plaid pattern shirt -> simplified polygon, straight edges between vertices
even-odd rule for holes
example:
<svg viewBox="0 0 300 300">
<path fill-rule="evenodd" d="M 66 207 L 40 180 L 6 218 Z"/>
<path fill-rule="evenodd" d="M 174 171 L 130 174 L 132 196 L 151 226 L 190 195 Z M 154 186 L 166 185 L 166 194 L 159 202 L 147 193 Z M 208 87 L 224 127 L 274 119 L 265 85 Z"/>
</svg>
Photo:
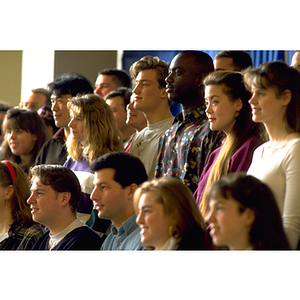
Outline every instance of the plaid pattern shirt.
<svg viewBox="0 0 300 300">
<path fill-rule="evenodd" d="M 30 250 L 38 239 L 45 233 L 43 229 L 39 224 L 35 223 L 28 228 L 23 225 L 22 223 L 18 222 L 14 222 L 11 226 L 8 232 L 9 237 L 4 240 L 0 243 L 0 250 Z"/>
<path fill-rule="evenodd" d="M 158 146 L 158 153 L 156 165 L 155 176 L 156 178 L 163 177 L 176 177 L 180 179 L 194 192 L 198 185 L 199 179 L 205 164 L 206 159 L 213 150 L 220 146 L 222 141 L 225 136 L 222 132 L 211 131 L 209 125 L 205 112 L 205 106 L 201 106 L 187 115 L 183 121 L 181 113 L 176 116 L 174 124 L 167 130 L 165 132 L 160 139 Z"/>
</svg>

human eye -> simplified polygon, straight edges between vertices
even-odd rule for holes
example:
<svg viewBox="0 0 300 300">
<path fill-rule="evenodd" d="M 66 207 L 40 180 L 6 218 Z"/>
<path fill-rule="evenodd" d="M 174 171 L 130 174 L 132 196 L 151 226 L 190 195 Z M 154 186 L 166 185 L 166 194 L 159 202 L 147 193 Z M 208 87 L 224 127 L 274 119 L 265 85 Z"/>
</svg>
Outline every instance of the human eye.
<svg viewBox="0 0 300 300">
<path fill-rule="evenodd" d="M 175 73 L 175 75 L 179 76 L 183 74 L 182 70 L 178 69 L 176 69 L 174 73 Z"/>
<path fill-rule="evenodd" d="M 106 185 L 101 185 L 101 190 L 104 191 L 108 189 L 108 186 Z"/>
</svg>

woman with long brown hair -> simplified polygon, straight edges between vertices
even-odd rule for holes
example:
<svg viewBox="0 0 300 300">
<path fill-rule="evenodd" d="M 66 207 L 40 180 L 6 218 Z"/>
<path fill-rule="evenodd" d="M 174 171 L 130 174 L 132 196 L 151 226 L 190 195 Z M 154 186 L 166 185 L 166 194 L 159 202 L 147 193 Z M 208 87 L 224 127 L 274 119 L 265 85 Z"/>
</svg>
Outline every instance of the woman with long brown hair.
<svg viewBox="0 0 300 300">
<path fill-rule="evenodd" d="M 29 205 L 25 202 L 30 196 L 30 190 L 27 179 L 25 174 L 18 165 L 12 162 L 6 160 L 0 162 L 0 243 L 0 250 L 29 250 L 44 232 L 41 226 L 33 222 Z"/>
<path fill-rule="evenodd" d="M 210 124 L 210 130 L 221 130 L 227 135 L 224 144 L 211 153 L 200 178 L 198 188 L 194 194 L 197 203 L 200 207 L 201 212 L 204 218 L 208 212 L 207 189 L 209 184 L 232 172 L 236 172 L 247 171 L 251 163 L 253 152 L 262 142 L 260 135 L 260 125 L 255 124 L 251 118 L 251 110 L 248 101 L 251 97 L 251 93 L 247 91 L 245 87 L 242 73 L 229 71 L 218 71 L 208 75 L 204 80 L 205 90 L 206 111 Z"/>
</svg>

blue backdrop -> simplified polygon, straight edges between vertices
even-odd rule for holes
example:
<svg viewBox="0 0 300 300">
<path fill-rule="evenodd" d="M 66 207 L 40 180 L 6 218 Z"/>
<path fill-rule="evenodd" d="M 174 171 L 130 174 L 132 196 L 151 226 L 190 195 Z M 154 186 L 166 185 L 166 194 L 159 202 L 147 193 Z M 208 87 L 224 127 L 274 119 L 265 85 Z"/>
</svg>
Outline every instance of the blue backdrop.
<svg viewBox="0 0 300 300">
<path fill-rule="evenodd" d="M 174 56 L 183 50 L 171 50 L 173 51 L 165 50 L 144 50 L 142 51 L 138 50 L 136 51 L 123 51 L 122 65 L 124 70 L 128 72 L 130 67 L 134 62 L 147 55 L 153 56 L 157 56 L 161 59 L 169 63 L 170 63 Z M 275 61 L 277 60 L 284 61 L 289 64 L 291 63 L 291 59 L 294 52 L 294 50 L 290 50 L 286 51 L 282 50 L 245 50 L 251 55 L 254 67 L 258 67 L 262 63 L 269 61 Z M 210 55 L 212 60 L 216 54 L 222 50 L 200 50 Z M 174 104 L 172 110 L 172 114 L 174 115 L 181 111 L 181 104 Z"/>
</svg>

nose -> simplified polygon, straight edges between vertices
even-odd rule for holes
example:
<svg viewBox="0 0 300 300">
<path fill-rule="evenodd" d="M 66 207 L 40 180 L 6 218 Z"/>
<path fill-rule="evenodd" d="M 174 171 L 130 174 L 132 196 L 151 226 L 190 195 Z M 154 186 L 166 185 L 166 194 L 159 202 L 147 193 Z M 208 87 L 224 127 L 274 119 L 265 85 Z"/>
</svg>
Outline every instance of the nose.
<svg viewBox="0 0 300 300">
<path fill-rule="evenodd" d="M 144 223 L 144 219 L 143 214 L 142 212 L 138 212 L 136 219 L 136 223 L 139 224 L 143 224 Z"/>
<path fill-rule="evenodd" d="M 34 203 L 33 193 L 32 192 L 29 198 L 28 198 L 26 202 L 30 205 L 30 204 Z"/>
<path fill-rule="evenodd" d="M 209 102 L 208 102 L 206 106 L 205 112 L 207 113 L 205 114 L 210 114 L 211 110 L 210 111 L 211 107 L 211 106 Z"/>
<path fill-rule="evenodd" d="M 139 89 L 140 85 L 139 83 L 136 83 L 135 87 L 133 88 L 132 93 L 137 94 L 140 92 L 140 87 Z"/>
<path fill-rule="evenodd" d="M 134 106 L 134 102 L 132 100 L 127 106 L 127 112 L 129 110 L 133 110 L 134 109 L 133 104 Z"/>
<path fill-rule="evenodd" d="M 71 118 L 70 123 L 69 121 L 68 126 L 69 128 L 73 128 L 74 126 L 73 127 L 74 123 L 74 118 Z"/>
<path fill-rule="evenodd" d="M 94 91 L 94 95 L 95 94 L 99 96 L 102 97 L 104 96 L 102 92 L 102 87 L 101 86 L 97 86 Z"/>
<path fill-rule="evenodd" d="M 173 81 L 173 79 L 171 71 L 165 79 L 165 82 L 168 83 L 174 82 Z"/>
<path fill-rule="evenodd" d="M 90 195 L 90 199 L 94 201 L 95 201 L 99 200 L 99 196 L 98 189 L 95 185 Z"/>
<path fill-rule="evenodd" d="M 52 100 L 51 103 L 51 110 L 53 111 L 57 111 L 58 109 L 58 105 L 56 100 Z"/>
<path fill-rule="evenodd" d="M 207 223 L 211 223 L 214 219 L 214 214 L 213 210 L 210 209 L 207 214 L 205 218 L 205 220 Z"/>
<path fill-rule="evenodd" d="M 251 97 L 248 101 L 249 104 L 253 104 L 256 103 L 256 98 L 255 94 L 251 94 L 253 95 Z"/>
</svg>

